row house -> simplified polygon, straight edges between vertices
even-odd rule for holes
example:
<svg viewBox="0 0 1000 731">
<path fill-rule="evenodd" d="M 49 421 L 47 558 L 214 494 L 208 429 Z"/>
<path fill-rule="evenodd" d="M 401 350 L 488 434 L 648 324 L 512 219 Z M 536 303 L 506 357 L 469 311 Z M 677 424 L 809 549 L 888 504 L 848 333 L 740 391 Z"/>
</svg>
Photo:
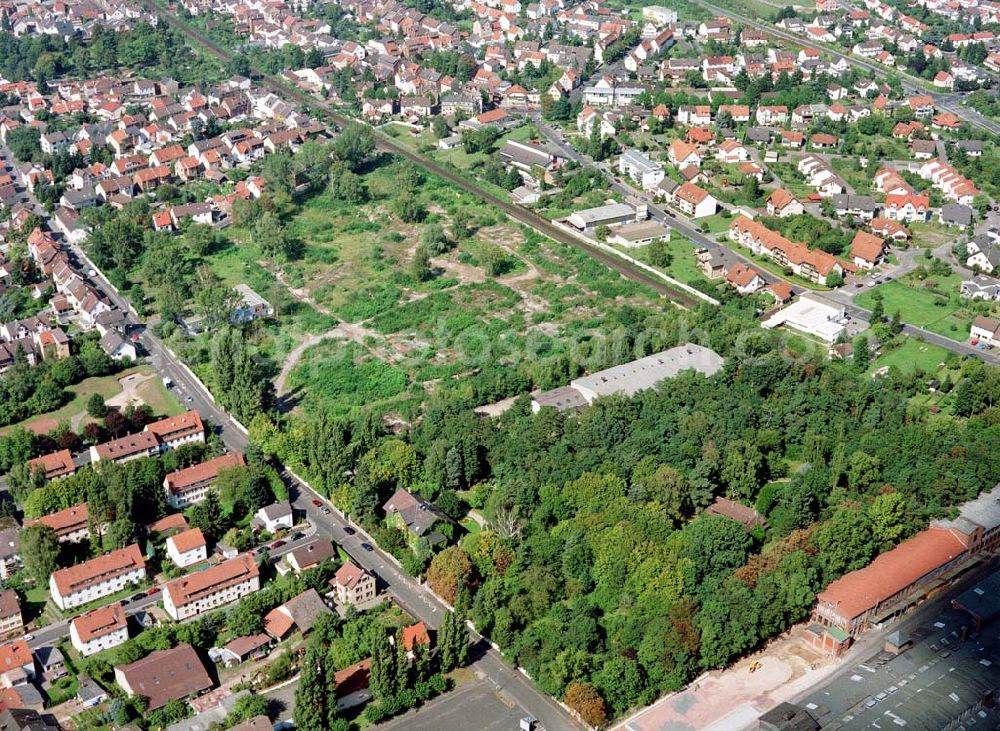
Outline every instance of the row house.
<svg viewBox="0 0 1000 731">
<path fill-rule="evenodd" d="M 940 160 L 935 159 L 926 161 L 921 167 L 919 173 L 923 179 L 930 180 L 946 199 L 969 207 L 973 205 L 975 197 L 982 193 L 971 181 L 963 176 L 952 166 Z"/>
<path fill-rule="evenodd" d="M 828 198 L 845 192 L 846 185 L 825 160 L 815 155 L 807 155 L 800 159 L 797 168 L 806 179 L 809 185 L 817 189 L 818 194 L 822 197 Z"/>
<path fill-rule="evenodd" d="M 91 462 L 97 462 L 103 459 L 121 463 L 145 457 L 150 457 L 186 444 L 205 443 L 205 427 L 197 411 L 190 411 L 179 415 L 163 419 L 146 425 L 144 431 L 90 447 Z"/>
<path fill-rule="evenodd" d="M 748 248 L 755 254 L 765 256 L 796 274 L 816 283 L 823 283 L 830 274 L 844 275 L 845 267 L 837 258 L 823 251 L 810 249 L 802 244 L 792 242 L 758 222 L 753 221 L 743 216 L 738 216 L 729 227 L 728 236 L 730 240 Z"/>
</svg>

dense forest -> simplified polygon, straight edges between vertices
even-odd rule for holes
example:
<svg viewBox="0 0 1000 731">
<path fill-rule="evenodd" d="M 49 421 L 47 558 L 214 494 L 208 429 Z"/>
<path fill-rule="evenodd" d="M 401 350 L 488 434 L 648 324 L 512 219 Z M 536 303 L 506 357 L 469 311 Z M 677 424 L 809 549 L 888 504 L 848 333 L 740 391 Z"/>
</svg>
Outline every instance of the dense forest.
<svg viewBox="0 0 1000 731">
<path fill-rule="evenodd" d="M 436 555 L 425 570 L 432 585 L 466 609 L 475 624 L 531 674 L 545 691 L 578 704 L 590 720 L 614 716 L 686 683 L 703 669 L 722 666 L 807 615 L 819 589 L 845 572 L 863 566 L 879 553 L 1000 479 L 1000 464 L 985 458 L 1000 440 L 1000 370 L 965 361 L 953 397 L 955 415 L 931 412 L 910 398 L 928 389 L 924 378 L 891 374 L 875 380 L 846 365 L 769 350 L 765 336 L 753 334 L 736 349 L 716 343 L 728 358 L 725 370 L 711 379 L 685 375 L 631 399 L 609 398 L 574 416 L 547 410 L 533 415 L 526 396 L 498 420 L 484 420 L 472 414 L 469 392 L 443 390 L 430 400 L 421 420 L 402 435 L 386 436 L 375 414 L 346 420 L 317 414 L 286 431 L 259 418 L 251 430 L 271 450 L 301 468 L 362 520 L 380 515 L 379 505 L 398 486 L 414 489 L 449 506 L 458 496 L 486 515 L 491 527 Z M 769 529 L 746 532 L 741 524 L 701 511 L 718 494 L 755 506 L 769 519 Z"/>
</svg>

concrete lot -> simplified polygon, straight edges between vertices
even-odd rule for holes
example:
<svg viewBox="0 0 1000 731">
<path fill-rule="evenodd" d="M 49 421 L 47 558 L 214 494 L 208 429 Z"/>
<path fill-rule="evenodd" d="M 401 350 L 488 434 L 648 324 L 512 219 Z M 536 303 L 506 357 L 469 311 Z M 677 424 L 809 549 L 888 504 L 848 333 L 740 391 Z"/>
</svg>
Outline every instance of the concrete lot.
<svg viewBox="0 0 1000 731">
<path fill-rule="evenodd" d="M 428 703 L 419 709 L 379 726 L 379 729 L 417 731 L 467 731 L 472 728 L 478 731 L 513 731 L 518 728 L 519 720 L 527 714 L 509 699 L 488 680 L 477 678 Z"/>
</svg>

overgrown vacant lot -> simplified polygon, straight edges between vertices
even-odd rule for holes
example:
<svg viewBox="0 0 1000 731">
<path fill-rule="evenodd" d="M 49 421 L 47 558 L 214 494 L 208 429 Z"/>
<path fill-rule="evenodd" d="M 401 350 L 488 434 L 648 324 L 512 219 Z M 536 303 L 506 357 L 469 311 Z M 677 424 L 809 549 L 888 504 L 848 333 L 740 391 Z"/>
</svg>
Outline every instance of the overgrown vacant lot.
<svg viewBox="0 0 1000 731">
<path fill-rule="evenodd" d="M 442 181 L 391 159 L 361 177 L 368 195 L 364 203 L 344 202 L 328 189 L 297 202 L 285 220 L 288 233 L 300 243 L 301 256 L 279 263 L 263 259 L 246 230 L 234 226 L 228 233 L 232 244 L 212 256 L 212 268 L 229 283 L 247 282 L 276 306 L 277 319 L 251 333 L 258 354 L 270 362 L 278 391 L 291 405 L 324 406 L 340 412 L 384 401 L 417 403 L 433 383 L 494 365 L 519 364 L 574 351 L 595 349 L 594 338 L 606 338 L 620 326 L 621 312 L 652 323 L 667 307 L 653 291 L 627 280 L 577 250 L 539 236 Z M 532 381 L 556 386 L 572 375 L 562 367 Z M 417 213 L 406 209 L 404 201 L 414 201 Z M 597 354 L 596 366 L 604 366 L 604 354 Z"/>
</svg>

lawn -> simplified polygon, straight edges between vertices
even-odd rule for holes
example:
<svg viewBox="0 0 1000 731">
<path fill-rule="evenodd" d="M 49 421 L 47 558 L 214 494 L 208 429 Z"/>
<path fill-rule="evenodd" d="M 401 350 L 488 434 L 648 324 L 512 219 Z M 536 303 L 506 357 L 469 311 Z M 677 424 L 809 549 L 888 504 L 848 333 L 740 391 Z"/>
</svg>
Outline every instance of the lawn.
<svg viewBox="0 0 1000 731">
<path fill-rule="evenodd" d="M 724 216 L 721 214 L 717 214 L 703 219 L 696 220 L 697 225 L 708 230 L 711 234 L 718 234 L 727 232 L 734 219 L 732 216 Z"/>
<path fill-rule="evenodd" d="M 856 301 L 859 306 L 871 309 L 875 306 L 875 291 L 882 293 L 884 311 L 888 317 L 898 311 L 903 322 L 957 340 L 963 340 L 967 337 L 969 326 L 973 316 L 965 312 L 957 298 L 956 291 L 961 280 L 956 274 L 945 276 L 933 276 L 921 281 L 911 276 L 883 284 L 858 296 Z"/>
<path fill-rule="evenodd" d="M 112 375 L 85 379 L 78 384 L 66 389 L 72 396 L 71 400 L 57 410 L 41 415 L 37 415 L 17 424 L 10 425 L 0 430 L 0 434 L 7 433 L 17 426 L 29 427 L 32 423 L 61 422 L 69 422 L 73 428 L 80 428 L 86 419 L 86 403 L 93 394 L 100 394 L 106 401 L 122 392 L 119 380 L 131 374 L 153 375 L 152 369 L 146 366 L 137 366 Z M 153 378 L 137 387 L 137 395 L 150 406 L 157 415 L 173 415 L 183 412 L 184 408 L 162 384 L 158 378 Z"/>
<path fill-rule="evenodd" d="M 874 362 L 869 370 L 873 372 L 884 367 L 895 367 L 905 373 L 910 374 L 919 369 L 927 373 L 934 373 L 950 354 L 945 348 L 913 338 L 904 338 L 902 345 L 881 356 Z"/>
<path fill-rule="evenodd" d="M 666 267 L 658 267 L 666 274 L 682 282 L 692 285 L 711 283 L 698 268 L 695 256 L 695 245 L 684 236 L 674 231 L 666 244 L 671 256 L 670 266 Z M 636 250 L 621 249 L 622 251 L 643 261 L 649 262 L 650 247 L 646 246 Z"/>
</svg>

